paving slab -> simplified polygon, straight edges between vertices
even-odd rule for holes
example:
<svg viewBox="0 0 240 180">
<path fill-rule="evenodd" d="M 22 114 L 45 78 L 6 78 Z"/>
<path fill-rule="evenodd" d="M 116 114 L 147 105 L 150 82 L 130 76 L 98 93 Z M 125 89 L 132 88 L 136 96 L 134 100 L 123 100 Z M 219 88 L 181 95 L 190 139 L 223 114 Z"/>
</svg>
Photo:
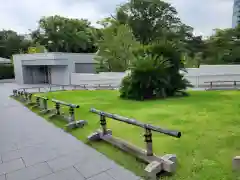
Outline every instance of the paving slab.
<svg viewBox="0 0 240 180">
<path fill-rule="evenodd" d="M 88 178 L 95 175 L 108 170 L 115 166 L 115 164 L 114 162 L 107 159 L 103 156 L 97 156 L 99 157 L 95 157 L 95 161 L 92 161 L 91 158 L 86 159 L 83 163 L 76 164 L 74 167 L 86 178 Z"/>
<path fill-rule="evenodd" d="M 41 177 L 52 173 L 52 171 L 48 165 L 47 163 L 41 163 L 33 166 L 28 167 L 17 171 L 15 171 L 11 173 L 6 174 L 7 180 L 33 180 Z"/>
<path fill-rule="evenodd" d="M 96 175 L 88 179 L 89 180 L 116 180 L 114 179 L 107 174 L 108 173 L 103 172 L 103 173 Z"/>
<path fill-rule="evenodd" d="M 85 178 L 73 167 L 70 168 L 56 172 L 38 179 L 39 180 L 85 180 Z"/>
<path fill-rule="evenodd" d="M 6 179 L 5 175 L 1 175 L 0 178 L 0 180 L 6 180 Z"/>
<path fill-rule="evenodd" d="M 23 159 L 18 159 L 11 161 L 0 164 L 0 175 L 6 174 L 17 170 L 25 168 L 25 166 L 22 160 Z"/>
<path fill-rule="evenodd" d="M 116 165 L 115 165 L 113 166 L 112 167 L 112 168 L 106 171 L 107 174 L 114 178 L 114 180 L 120 180 L 127 179 L 136 180 L 140 180 L 140 177 L 138 177 L 133 173 L 129 171 L 128 171 L 124 168 L 120 166 Z"/>
<path fill-rule="evenodd" d="M 85 179 L 98 180 L 118 180 L 120 175 L 123 174 L 124 179 L 131 180 L 139 178 L 129 171 L 121 167 L 105 156 L 94 149 L 86 145 L 61 129 L 56 127 L 31 111 L 18 102 L 8 96 L 12 94 L 12 89 L 20 87 L 13 83 L 0 83 L 0 112 L 1 116 L 0 121 L 0 180 L 13 180 L 33 180 L 37 179 L 44 180 L 81 180 Z"/>
</svg>

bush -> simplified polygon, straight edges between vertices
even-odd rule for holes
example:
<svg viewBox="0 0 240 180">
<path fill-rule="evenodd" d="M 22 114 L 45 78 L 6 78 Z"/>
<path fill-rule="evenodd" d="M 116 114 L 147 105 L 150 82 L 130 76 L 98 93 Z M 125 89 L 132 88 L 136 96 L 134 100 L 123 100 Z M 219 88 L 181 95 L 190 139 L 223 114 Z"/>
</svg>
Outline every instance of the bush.
<svg viewBox="0 0 240 180">
<path fill-rule="evenodd" d="M 184 65 L 181 59 L 181 53 L 177 51 L 173 44 L 169 43 L 158 43 L 146 46 L 145 46 L 140 49 L 136 52 L 136 57 L 130 69 L 131 73 L 123 79 L 120 89 L 120 96 L 123 98 L 139 100 L 158 98 L 163 98 L 171 96 L 174 96 L 180 92 L 182 93 L 190 85 L 188 81 L 184 79 L 180 73 L 180 69 L 184 71 Z"/>
<path fill-rule="evenodd" d="M 10 79 L 14 78 L 14 70 L 13 65 L 0 65 L 0 79 Z"/>
</svg>

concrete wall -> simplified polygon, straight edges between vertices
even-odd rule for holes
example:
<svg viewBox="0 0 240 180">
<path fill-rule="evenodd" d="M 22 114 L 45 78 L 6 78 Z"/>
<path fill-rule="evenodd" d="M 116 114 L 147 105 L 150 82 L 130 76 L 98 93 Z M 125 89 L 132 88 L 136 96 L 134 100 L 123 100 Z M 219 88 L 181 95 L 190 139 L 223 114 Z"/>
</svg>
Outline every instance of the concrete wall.
<svg viewBox="0 0 240 180">
<path fill-rule="evenodd" d="M 206 81 L 215 81 L 219 80 L 226 81 L 234 81 L 232 80 L 240 81 L 240 65 L 204 65 L 199 68 L 191 68 L 187 69 L 188 73 L 182 72 L 180 73 L 184 74 L 184 76 L 190 83 L 196 87 L 202 87 L 206 86 Z M 113 84 L 117 84 L 119 85 L 122 79 L 128 73 L 117 73 L 111 72 L 109 73 L 92 74 L 76 73 L 72 73 L 71 78 L 71 83 L 74 84 L 108 84 L 106 83 Z"/>
<path fill-rule="evenodd" d="M 95 68 L 96 68 L 94 64 L 88 63 L 75 63 L 75 73 L 94 73 L 96 72 Z"/>
<path fill-rule="evenodd" d="M 66 66 L 51 66 L 51 84 L 55 84 L 68 85 L 70 81 L 69 73 L 68 71 L 68 67 Z"/>
<path fill-rule="evenodd" d="M 21 67 L 23 68 L 23 78 L 24 84 L 32 84 L 33 82 L 33 76 L 32 69 L 26 66 Z"/>
<path fill-rule="evenodd" d="M 22 63 L 20 56 L 15 56 L 14 54 L 13 59 L 14 69 L 15 77 L 15 81 L 19 84 L 24 84 L 23 76 L 23 72 Z"/>
</svg>

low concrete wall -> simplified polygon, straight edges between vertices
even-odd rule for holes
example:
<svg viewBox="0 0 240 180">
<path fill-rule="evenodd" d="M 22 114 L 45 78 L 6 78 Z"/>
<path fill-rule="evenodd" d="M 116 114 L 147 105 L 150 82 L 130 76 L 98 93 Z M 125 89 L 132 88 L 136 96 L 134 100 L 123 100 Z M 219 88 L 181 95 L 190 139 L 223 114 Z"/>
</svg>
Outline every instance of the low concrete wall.
<svg viewBox="0 0 240 180">
<path fill-rule="evenodd" d="M 188 67 L 187 72 L 181 72 L 188 81 L 195 87 L 203 87 L 207 85 L 203 82 L 210 81 L 215 81 L 219 80 L 226 81 L 240 81 L 240 65 L 204 65 L 199 68 L 189 68 Z M 94 74 L 90 74 L 72 73 L 71 78 L 71 84 L 77 84 L 75 85 L 84 84 L 107 84 L 120 85 L 122 78 L 126 76 L 127 72 L 123 73 L 115 72 L 104 72 L 106 73 Z"/>
<path fill-rule="evenodd" d="M 1 78 L 0 83 L 14 83 L 15 81 L 15 79 L 2 79 Z"/>
</svg>

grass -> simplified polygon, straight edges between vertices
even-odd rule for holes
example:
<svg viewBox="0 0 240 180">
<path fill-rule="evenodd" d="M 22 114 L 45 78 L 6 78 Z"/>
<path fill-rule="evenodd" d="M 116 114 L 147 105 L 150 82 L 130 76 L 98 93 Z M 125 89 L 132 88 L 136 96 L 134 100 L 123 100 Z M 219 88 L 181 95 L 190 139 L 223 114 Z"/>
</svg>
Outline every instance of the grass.
<svg viewBox="0 0 240 180">
<path fill-rule="evenodd" d="M 168 153 L 176 154 L 179 162 L 176 173 L 170 177 L 165 177 L 162 179 L 181 180 L 227 180 L 240 179 L 240 174 L 233 172 L 231 162 L 233 157 L 240 154 L 240 110 L 240 91 L 211 91 L 205 92 L 195 91 L 191 92 L 189 97 L 153 101 L 139 102 L 119 99 L 117 91 L 104 90 L 100 91 L 70 91 L 45 93 L 45 95 L 49 97 L 81 105 L 76 114 L 77 119 L 83 119 L 87 120 L 89 124 L 82 129 L 78 129 L 70 132 L 76 137 L 86 143 L 87 136 L 99 128 L 99 116 L 89 112 L 89 108 L 93 107 L 107 112 L 119 114 L 123 116 L 134 118 L 140 121 L 167 128 L 182 131 L 182 137 L 178 139 L 155 133 L 153 135 L 153 146 L 155 154 L 162 155 Z M 145 164 L 140 163 L 133 157 L 103 142 L 89 144 L 112 159 L 138 175 L 143 176 Z M 143 136 L 144 130 L 133 126 L 117 122 L 109 119 L 107 123 L 115 136 L 120 137 L 140 147 L 144 147 Z M 55 120 L 52 122 L 61 128 L 65 123 L 62 121 Z M 67 109 L 62 110 L 67 111 Z"/>
</svg>

